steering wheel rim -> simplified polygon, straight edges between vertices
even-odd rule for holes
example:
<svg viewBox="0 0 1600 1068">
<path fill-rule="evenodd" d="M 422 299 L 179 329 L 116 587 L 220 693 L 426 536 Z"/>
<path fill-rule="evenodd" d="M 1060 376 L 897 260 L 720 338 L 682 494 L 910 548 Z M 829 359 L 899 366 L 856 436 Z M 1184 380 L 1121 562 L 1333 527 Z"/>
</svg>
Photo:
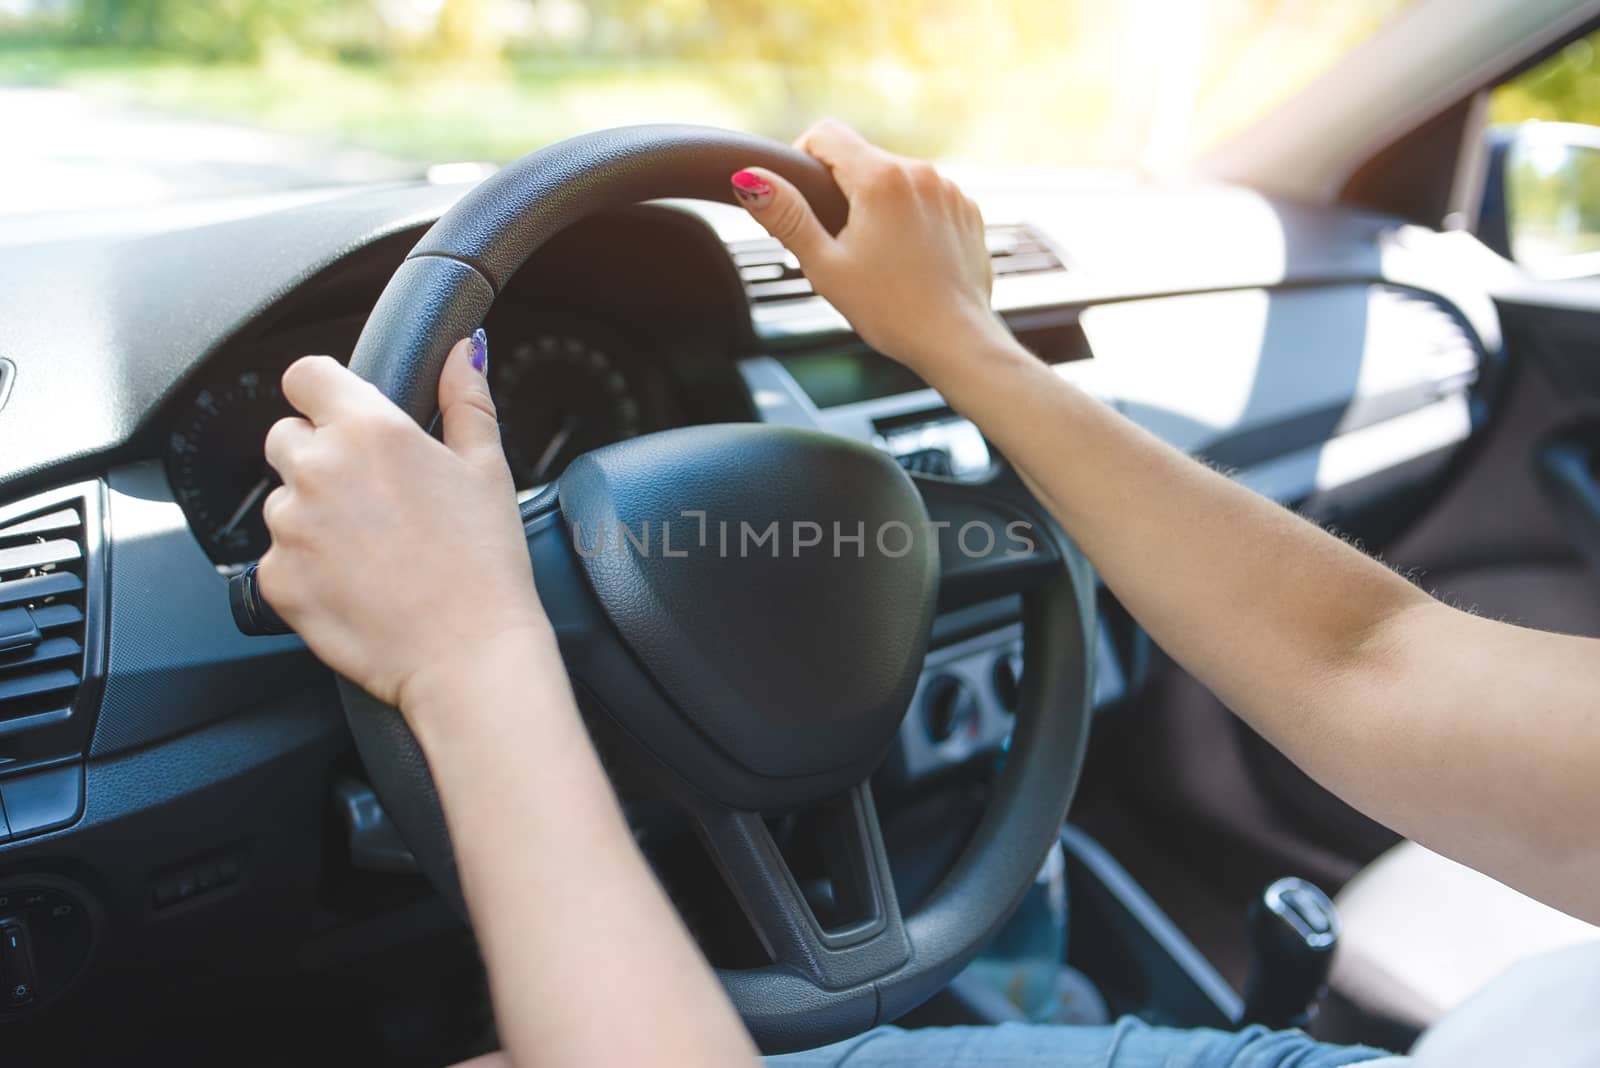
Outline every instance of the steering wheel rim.
<svg viewBox="0 0 1600 1068">
<path fill-rule="evenodd" d="M 551 492 L 523 508 L 541 598 L 555 620 L 570 674 L 651 756 L 669 766 L 668 778 L 775 962 L 767 966 L 718 972 L 753 1036 L 768 1051 L 805 1048 L 841 1039 L 898 1017 L 937 991 L 965 966 L 1020 901 L 1061 824 L 1080 775 L 1092 706 L 1093 580 L 1083 556 L 1004 464 L 981 486 L 907 475 L 870 447 L 783 428 L 745 425 L 668 431 L 585 455 Z M 649 736 L 667 712 L 633 713 L 633 703 L 694 704 L 662 678 L 669 650 L 651 650 L 649 625 L 629 631 L 629 602 L 664 572 L 640 572 L 614 581 L 575 548 L 564 518 L 621 514 L 653 493 L 640 488 L 663 464 L 715 495 L 760 497 L 761 491 L 719 471 L 725 459 L 754 456 L 783 468 L 860 469 L 861 485 L 851 502 L 885 522 L 908 516 L 907 486 L 938 534 L 930 572 L 913 557 L 869 592 L 866 626 L 917 636 L 886 670 L 860 659 L 839 674 L 882 674 L 871 704 L 905 710 L 931 621 L 935 580 L 943 607 L 1017 592 L 1023 595 L 1025 671 L 1012 743 L 986 812 L 949 874 L 911 914 L 902 917 L 865 778 L 890 742 L 879 712 L 851 760 L 773 770 L 733 753 L 742 739 L 718 723 L 696 722 L 689 733 L 721 733 L 722 744 L 694 748 Z M 426 233 L 390 280 L 358 340 L 350 365 L 421 424 L 433 416 L 439 372 L 453 342 L 479 325 L 500 289 L 544 241 L 580 218 L 606 208 L 664 197 L 733 201 L 727 175 L 749 164 L 767 167 L 795 182 L 831 231 L 843 225 L 847 207 L 826 169 L 808 156 L 765 138 L 694 126 L 641 126 L 583 135 L 528 155 L 475 187 Z M 341 678 L 340 691 L 351 730 L 376 791 L 429 879 L 464 912 L 443 813 L 421 749 L 400 715 Z M 872 896 L 872 923 L 844 932 L 823 930 L 796 889 L 757 811 L 825 796 L 841 801 Z M 988 552 L 974 556 L 963 533 L 976 523 L 989 531 Z M 996 531 L 1016 542 L 1021 522 L 1030 551 L 996 550 Z M 832 502 L 807 489 L 793 496 L 825 510 Z M 832 655 L 848 658 L 855 643 L 833 646 Z M 801 507 L 769 495 L 771 508 Z"/>
</svg>

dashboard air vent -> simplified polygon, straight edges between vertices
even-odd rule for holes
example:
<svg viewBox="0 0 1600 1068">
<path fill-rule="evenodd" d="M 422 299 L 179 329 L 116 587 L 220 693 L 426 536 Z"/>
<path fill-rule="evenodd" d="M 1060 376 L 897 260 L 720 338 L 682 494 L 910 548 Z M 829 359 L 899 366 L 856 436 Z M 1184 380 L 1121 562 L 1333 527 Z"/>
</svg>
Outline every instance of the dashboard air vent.
<svg viewBox="0 0 1600 1068">
<path fill-rule="evenodd" d="M 97 590 L 99 483 L 46 494 L 0 510 L 0 736 L 11 736 L 31 728 L 58 726 L 70 718 L 82 683 L 94 666 L 89 654 L 99 650 L 93 634 L 90 594 Z"/>
<path fill-rule="evenodd" d="M 1009 275 L 1028 274 L 1064 270 L 1064 265 L 1059 257 L 1033 228 L 1025 224 L 991 224 L 986 229 L 986 240 L 990 254 L 993 274 L 997 278 Z"/>
<path fill-rule="evenodd" d="M 809 298 L 814 292 L 795 258 L 775 238 L 761 238 L 730 243 L 729 248 L 751 304 L 758 304 Z M 1064 270 L 1064 263 L 1037 231 L 1025 224 L 991 224 L 986 229 L 986 240 L 995 277 Z"/>
</svg>

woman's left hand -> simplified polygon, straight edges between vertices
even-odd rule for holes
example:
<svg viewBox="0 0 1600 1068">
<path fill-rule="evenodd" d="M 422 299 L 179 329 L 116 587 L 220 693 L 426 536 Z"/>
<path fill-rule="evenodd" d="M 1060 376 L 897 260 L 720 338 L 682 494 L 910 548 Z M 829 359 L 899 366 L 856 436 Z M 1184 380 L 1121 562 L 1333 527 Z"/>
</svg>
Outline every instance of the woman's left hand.
<svg viewBox="0 0 1600 1068">
<path fill-rule="evenodd" d="M 267 498 L 263 511 L 273 542 L 258 566 L 262 594 L 323 662 L 376 697 L 412 716 L 414 690 L 450 687 L 452 676 L 475 670 L 509 647 L 550 638 L 551 628 L 536 595 L 512 480 L 503 452 L 495 408 L 485 377 L 487 350 L 481 336 L 459 342 L 448 357 L 439 386 L 443 443 L 432 438 L 371 385 L 328 356 L 308 356 L 297 361 L 283 374 L 283 394 L 302 416 L 283 419 L 268 434 L 265 457 L 285 482 Z"/>
</svg>

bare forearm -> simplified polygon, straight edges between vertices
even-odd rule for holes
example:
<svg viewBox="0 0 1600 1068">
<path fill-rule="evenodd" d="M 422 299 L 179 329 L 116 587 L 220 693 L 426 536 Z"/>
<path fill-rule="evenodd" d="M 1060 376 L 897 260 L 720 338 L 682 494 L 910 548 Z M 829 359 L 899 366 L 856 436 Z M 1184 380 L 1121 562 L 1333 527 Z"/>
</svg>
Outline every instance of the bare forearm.
<svg viewBox="0 0 1600 1068">
<path fill-rule="evenodd" d="M 1600 886 L 1600 847 L 1586 831 L 1600 818 L 1600 796 L 1588 782 L 1600 753 L 1600 642 L 1539 634 L 1481 620 L 1444 607 L 1361 553 L 1171 449 L 1074 388 L 1021 349 L 992 311 L 992 276 L 981 213 L 955 186 L 925 166 L 885 153 L 838 124 L 824 121 L 799 142 L 829 168 L 850 204 L 849 224 L 832 236 L 790 182 L 758 168 L 734 176 L 741 204 L 796 256 L 814 289 L 842 312 L 865 342 L 917 371 L 998 445 L 1085 551 L 1114 592 L 1164 648 L 1319 781 L 1368 813 L 1439 848 L 1556 899 L 1560 888 Z"/>
<path fill-rule="evenodd" d="M 575 708 L 553 642 L 531 643 L 497 670 L 429 699 L 436 707 L 411 711 L 443 801 L 464 890 L 487 962 L 502 1040 L 514 1064 L 752 1064 L 755 1051 L 719 986 L 638 851 Z M 616 1006 L 625 1004 L 636 1026 L 617 1028 Z"/>
<path fill-rule="evenodd" d="M 963 359 L 933 383 L 1001 448 L 1087 554 L 1114 593 L 1167 652 L 1322 784 L 1381 822 L 1558 905 L 1595 918 L 1600 908 L 1589 888 L 1600 873 L 1600 851 L 1585 830 L 1600 818 L 1600 802 L 1588 781 L 1600 755 L 1600 716 L 1591 697 L 1600 684 L 1600 642 L 1539 633 L 1472 617 L 1440 603 L 1345 543 L 1174 450 L 1067 383 L 1021 350 L 1003 344 L 987 359 Z"/>
<path fill-rule="evenodd" d="M 1110 588 L 1169 653 L 1278 744 L 1293 746 L 1308 725 L 1305 718 L 1394 614 L 1427 599 L 1400 577 L 1307 522 L 1172 449 L 1069 384 L 1018 347 L 1005 346 L 988 359 L 961 359 L 936 385 L 1002 449 L 1084 550 Z"/>
</svg>

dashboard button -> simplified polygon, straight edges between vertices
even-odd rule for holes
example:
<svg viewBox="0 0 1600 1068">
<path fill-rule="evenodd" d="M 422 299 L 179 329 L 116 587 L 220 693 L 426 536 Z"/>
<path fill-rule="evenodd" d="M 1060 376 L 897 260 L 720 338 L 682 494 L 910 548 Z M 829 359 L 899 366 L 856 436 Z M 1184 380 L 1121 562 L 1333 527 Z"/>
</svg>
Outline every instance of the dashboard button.
<svg viewBox="0 0 1600 1068">
<path fill-rule="evenodd" d="M 1018 709 L 1020 700 L 1022 671 L 1022 657 L 1020 651 L 1011 651 L 1001 655 L 995 660 L 992 670 L 992 682 L 997 700 L 1006 712 L 1014 714 Z"/>
<path fill-rule="evenodd" d="M 945 742 L 964 732 L 976 730 L 979 710 L 977 695 L 964 681 L 952 675 L 939 675 L 929 682 L 923 698 L 923 714 L 929 737 L 936 744 Z"/>
<path fill-rule="evenodd" d="M 0 992 L 3 996 L 3 1004 L 8 1008 L 19 1008 L 32 1003 L 35 995 L 35 980 L 27 930 L 22 924 L 7 924 L 0 932 Z"/>
<path fill-rule="evenodd" d="M 44 770 L 0 781 L 0 803 L 9 822 L 11 836 L 16 837 L 44 832 L 72 823 L 80 813 L 83 787 L 83 768 L 74 764 Z"/>
</svg>

